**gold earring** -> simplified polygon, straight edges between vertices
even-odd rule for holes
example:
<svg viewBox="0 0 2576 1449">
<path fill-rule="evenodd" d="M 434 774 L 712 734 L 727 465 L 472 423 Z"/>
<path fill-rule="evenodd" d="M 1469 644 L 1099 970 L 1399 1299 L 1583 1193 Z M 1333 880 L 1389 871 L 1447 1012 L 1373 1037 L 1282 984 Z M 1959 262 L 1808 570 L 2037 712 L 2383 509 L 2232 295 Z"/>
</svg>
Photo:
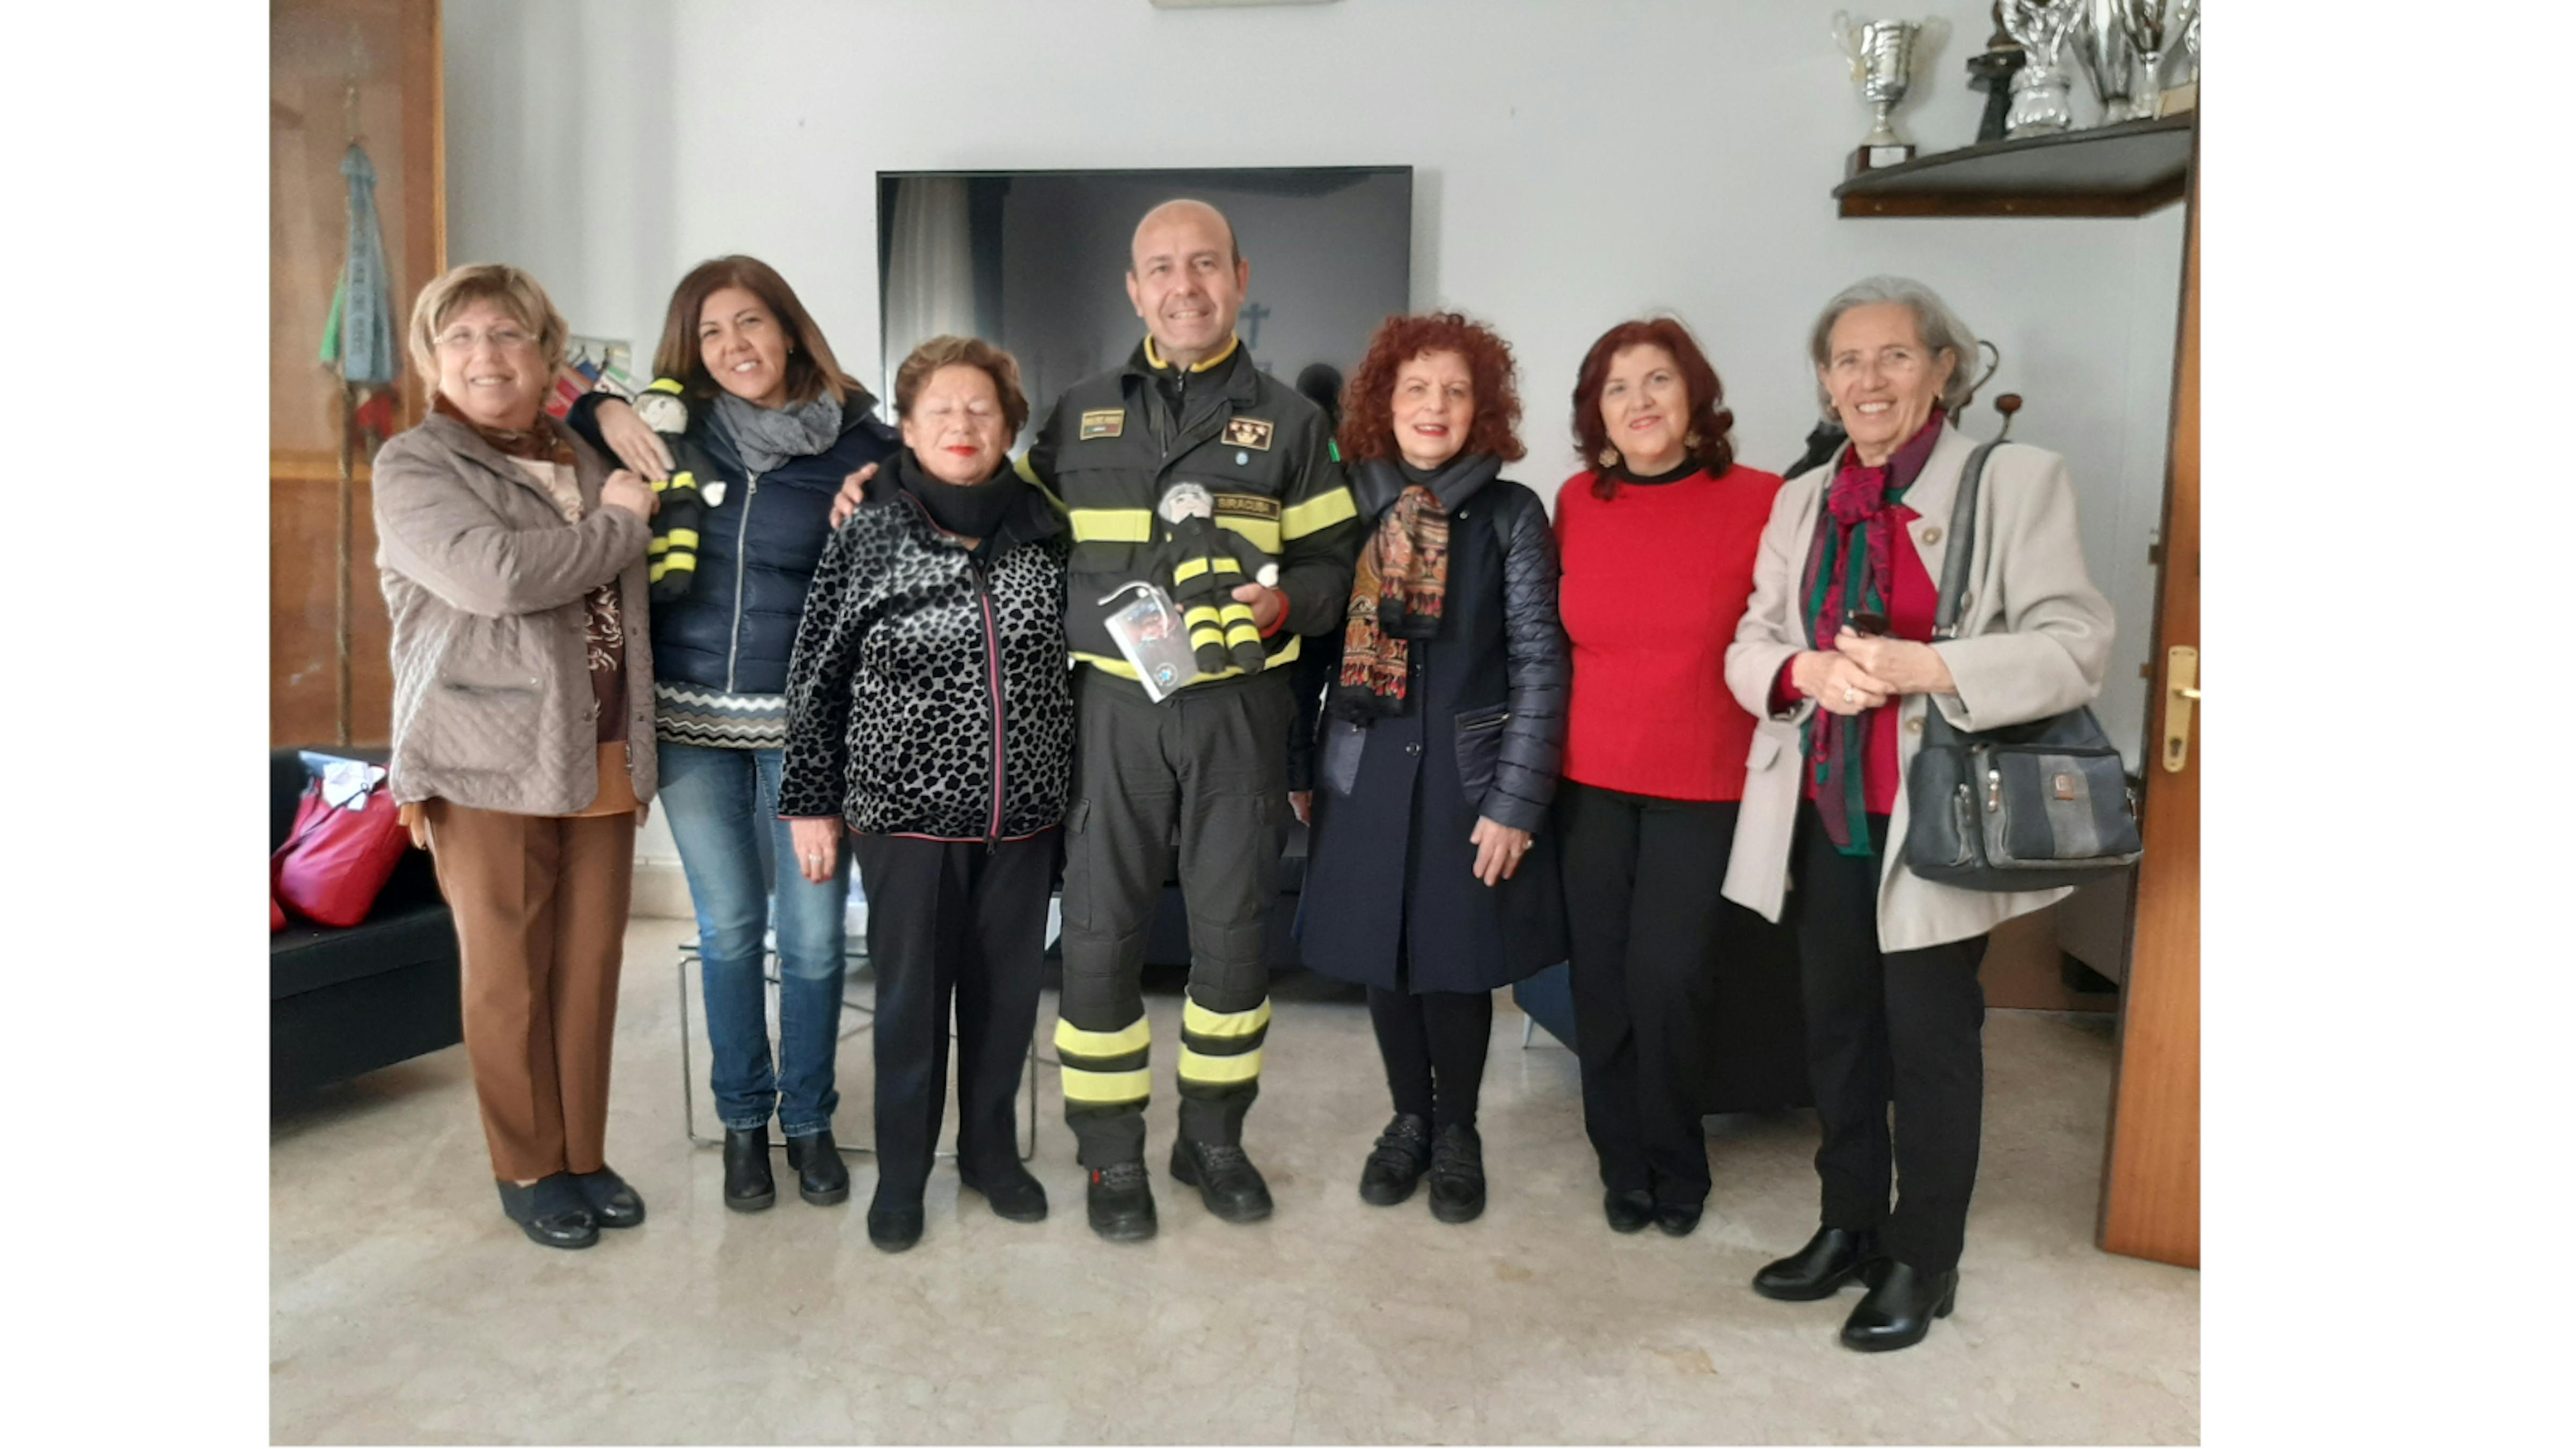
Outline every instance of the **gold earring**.
<svg viewBox="0 0 2576 1449">
<path fill-rule="evenodd" d="M 1605 446 L 1598 455 L 1598 461 L 1601 467 L 1606 468 L 1612 467 L 1618 464 L 1620 457 L 1618 450 L 1614 447 Z"/>
<path fill-rule="evenodd" d="M 1701 446 L 1701 436 L 1694 430 L 1686 433 L 1685 444 L 1686 450 L 1695 450 Z"/>
</svg>

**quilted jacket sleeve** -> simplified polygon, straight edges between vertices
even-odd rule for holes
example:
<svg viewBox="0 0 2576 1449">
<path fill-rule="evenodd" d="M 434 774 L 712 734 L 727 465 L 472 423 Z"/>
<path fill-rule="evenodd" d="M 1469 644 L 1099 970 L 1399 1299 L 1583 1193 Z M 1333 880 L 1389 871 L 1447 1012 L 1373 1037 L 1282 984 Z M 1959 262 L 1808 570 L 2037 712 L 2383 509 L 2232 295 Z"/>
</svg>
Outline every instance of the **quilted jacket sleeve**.
<svg viewBox="0 0 2576 1449">
<path fill-rule="evenodd" d="M 788 739 L 784 750 L 778 809 L 781 818 L 842 818 L 850 789 L 847 744 L 852 684 L 869 618 L 858 562 L 857 537 L 873 522 L 864 510 L 831 535 L 811 581 L 792 652 L 787 681 Z"/>
<path fill-rule="evenodd" d="M 373 466 L 373 506 L 384 566 L 413 580 L 451 606 L 472 615 L 502 617 L 539 612 L 572 603 L 592 589 L 611 582 L 644 553 L 650 536 L 647 521 L 621 508 L 598 507 L 577 524 L 514 529 L 459 473 L 472 466 L 413 431 L 387 443 Z"/>
<path fill-rule="evenodd" d="M 1555 535 L 1542 505 L 1524 488 L 1512 513 L 1504 551 L 1506 677 L 1510 712 L 1492 784 L 1480 805 L 1480 813 L 1499 824 L 1536 833 L 1545 823 L 1561 768 L 1570 681 L 1570 647 L 1558 613 L 1559 559 Z"/>
</svg>

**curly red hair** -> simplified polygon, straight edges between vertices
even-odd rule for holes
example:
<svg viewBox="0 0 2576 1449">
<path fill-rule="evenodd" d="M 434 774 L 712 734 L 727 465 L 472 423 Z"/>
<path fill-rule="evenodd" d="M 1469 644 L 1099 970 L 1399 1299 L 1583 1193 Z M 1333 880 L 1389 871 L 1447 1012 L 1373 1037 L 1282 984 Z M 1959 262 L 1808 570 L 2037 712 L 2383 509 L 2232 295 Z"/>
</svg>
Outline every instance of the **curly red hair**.
<svg viewBox="0 0 2576 1449">
<path fill-rule="evenodd" d="M 1505 461 L 1517 461 L 1527 453 L 1516 432 L 1521 412 L 1510 345 L 1490 329 L 1455 312 L 1388 316 L 1373 333 L 1365 358 L 1345 388 L 1338 442 L 1345 457 L 1353 461 L 1395 457 L 1392 399 L 1396 375 L 1403 364 L 1432 352 L 1458 353 L 1469 367 L 1476 409 L 1461 454 L 1489 454 Z"/>
<path fill-rule="evenodd" d="M 1687 327 L 1674 317 L 1657 317 L 1624 321 L 1603 334 L 1586 354 L 1573 393 L 1575 439 L 1584 466 L 1594 471 L 1593 493 L 1604 501 L 1615 496 L 1618 485 L 1601 456 L 1612 449 L 1598 404 L 1614 357 L 1623 350 L 1640 344 L 1660 346 L 1675 359 L 1689 398 L 1686 437 L 1696 436 L 1698 442 L 1686 445 L 1686 453 L 1713 475 L 1723 475 L 1735 459 L 1729 435 L 1734 415 L 1724 406 L 1721 381 Z"/>
</svg>

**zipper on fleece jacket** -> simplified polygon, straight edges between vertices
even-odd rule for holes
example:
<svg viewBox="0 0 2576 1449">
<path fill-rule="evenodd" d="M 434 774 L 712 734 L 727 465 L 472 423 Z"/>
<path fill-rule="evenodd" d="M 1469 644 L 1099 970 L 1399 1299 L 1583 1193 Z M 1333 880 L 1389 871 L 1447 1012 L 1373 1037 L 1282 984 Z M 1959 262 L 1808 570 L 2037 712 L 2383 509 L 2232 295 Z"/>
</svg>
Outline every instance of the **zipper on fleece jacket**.
<svg viewBox="0 0 2576 1449">
<path fill-rule="evenodd" d="M 993 785 L 986 840 L 988 856 L 997 850 L 1003 821 L 1004 795 L 1004 752 L 1003 737 L 1005 714 L 997 628 L 987 576 L 981 567 L 969 562 L 969 572 L 974 582 L 983 620 L 987 653 L 987 680 L 992 722 L 992 757 Z"/>
<path fill-rule="evenodd" d="M 746 554 L 748 519 L 757 490 L 760 474 L 748 473 L 747 484 L 739 519 L 736 544 L 735 595 L 732 624 L 728 641 L 728 659 L 725 688 L 728 694 L 736 692 L 736 668 L 738 660 L 740 631 L 743 623 L 744 601 L 743 589 Z"/>
</svg>

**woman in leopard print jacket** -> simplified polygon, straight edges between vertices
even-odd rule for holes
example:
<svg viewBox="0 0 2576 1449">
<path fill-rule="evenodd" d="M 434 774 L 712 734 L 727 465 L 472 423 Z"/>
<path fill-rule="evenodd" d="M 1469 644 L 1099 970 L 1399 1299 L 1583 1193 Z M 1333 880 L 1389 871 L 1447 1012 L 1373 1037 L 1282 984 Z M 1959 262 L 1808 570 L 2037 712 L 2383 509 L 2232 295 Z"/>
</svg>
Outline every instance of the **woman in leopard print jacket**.
<svg viewBox="0 0 2576 1449">
<path fill-rule="evenodd" d="M 1052 498 L 1011 470 L 1004 451 L 1029 411 L 1010 355 L 978 340 L 942 336 L 925 343 L 898 369 L 895 392 L 905 448 L 826 547 L 811 586 L 788 673 L 788 736 L 779 799 L 808 879 L 829 878 L 845 834 L 870 904 L 868 943 L 878 982 L 874 1021 L 877 1188 L 867 1218 L 871 1241 L 886 1252 L 908 1249 L 923 1232 L 923 1198 L 943 1115 L 952 994 L 959 1054 L 959 1175 L 1007 1219 L 1035 1222 L 1046 1214 L 1045 1192 L 1017 1159 L 1010 1109 L 1037 1015 L 1046 912 L 1070 781 L 1074 723 L 1062 612 L 1068 529 Z"/>
</svg>

